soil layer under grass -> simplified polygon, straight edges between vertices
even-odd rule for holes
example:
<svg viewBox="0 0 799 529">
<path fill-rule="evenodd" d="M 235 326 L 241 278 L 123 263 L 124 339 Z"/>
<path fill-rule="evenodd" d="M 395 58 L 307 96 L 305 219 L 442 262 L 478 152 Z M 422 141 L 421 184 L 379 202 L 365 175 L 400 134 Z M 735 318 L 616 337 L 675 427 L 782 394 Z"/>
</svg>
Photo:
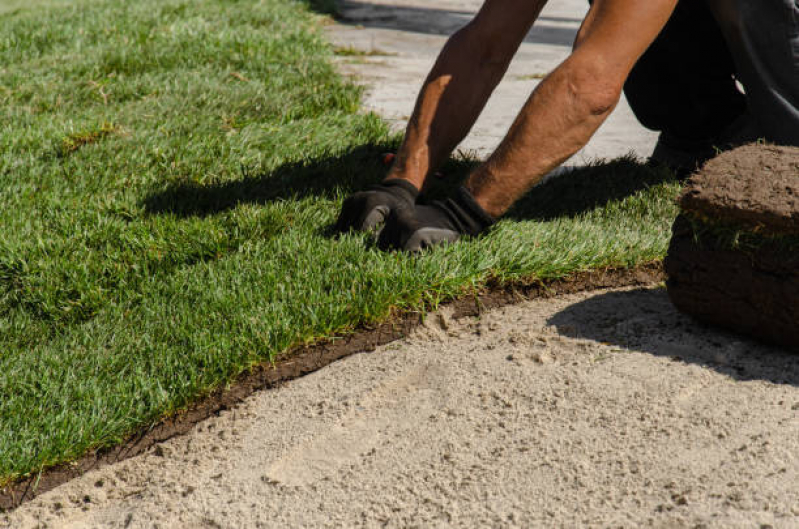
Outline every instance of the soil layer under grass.
<svg viewBox="0 0 799 529">
<path fill-rule="evenodd" d="M 0 55 L 5 59 L 0 74 L 0 251 L 0 487 L 118 444 L 224 387 L 254 367 L 280 361 L 291 350 L 389 321 L 396 315 L 426 310 L 489 285 L 548 282 L 596 269 L 631 269 L 664 257 L 680 189 L 671 174 L 626 159 L 590 167 L 537 188 L 487 236 L 415 256 L 381 253 L 366 235 L 335 236 L 329 232 L 344 196 L 383 177 L 382 154 L 398 145 L 380 118 L 359 112 L 359 90 L 338 77 L 331 64 L 332 51 L 319 34 L 320 20 L 304 3 L 285 0 L 248 1 L 84 0 L 75 2 L 33 1 L 0 15 Z M 468 173 L 470 161 L 451 161 L 444 170 L 448 177 L 434 192 L 443 193 Z"/>
</svg>

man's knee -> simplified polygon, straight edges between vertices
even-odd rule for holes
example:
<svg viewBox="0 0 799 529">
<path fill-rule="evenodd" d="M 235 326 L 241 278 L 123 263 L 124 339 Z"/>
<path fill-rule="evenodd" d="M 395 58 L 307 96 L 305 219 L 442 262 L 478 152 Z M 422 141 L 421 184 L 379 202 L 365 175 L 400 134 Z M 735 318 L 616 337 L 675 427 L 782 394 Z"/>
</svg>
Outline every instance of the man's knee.
<svg viewBox="0 0 799 529">
<path fill-rule="evenodd" d="M 689 139 L 701 139 L 713 136 L 741 115 L 745 109 L 744 96 L 737 91 L 732 77 L 735 69 L 727 44 L 712 14 L 704 3 L 693 0 L 682 0 L 659 36 L 636 64 L 625 85 L 625 94 L 637 118 L 647 128 L 667 132 L 674 136 Z"/>
</svg>

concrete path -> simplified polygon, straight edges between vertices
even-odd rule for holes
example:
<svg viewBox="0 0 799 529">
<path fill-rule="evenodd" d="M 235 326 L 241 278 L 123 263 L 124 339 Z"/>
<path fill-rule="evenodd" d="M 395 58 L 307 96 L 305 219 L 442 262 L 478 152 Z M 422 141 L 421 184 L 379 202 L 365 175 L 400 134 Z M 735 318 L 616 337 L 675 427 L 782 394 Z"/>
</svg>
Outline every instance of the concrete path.
<svg viewBox="0 0 799 529">
<path fill-rule="evenodd" d="M 345 53 L 357 50 L 367 55 L 340 55 L 338 61 L 342 71 L 352 76 L 366 87 L 365 107 L 387 118 L 396 129 L 403 131 L 422 83 L 449 35 L 468 22 L 481 6 L 480 0 L 374 0 L 370 2 L 346 0 L 340 6 L 340 23 L 327 27 L 327 36 Z M 549 4 L 521 47 L 508 72 L 469 136 L 459 148 L 485 158 L 503 137 L 518 112 L 543 75 L 551 71 L 567 57 L 588 5 L 586 0 L 560 0 Z M 613 114 L 587 146 L 569 161 L 567 165 L 582 165 L 591 159 L 620 157 L 631 152 L 645 158 L 651 153 L 657 135 L 643 128 L 634 117 L 626 101 L 622 100 Z"/>
</svg>

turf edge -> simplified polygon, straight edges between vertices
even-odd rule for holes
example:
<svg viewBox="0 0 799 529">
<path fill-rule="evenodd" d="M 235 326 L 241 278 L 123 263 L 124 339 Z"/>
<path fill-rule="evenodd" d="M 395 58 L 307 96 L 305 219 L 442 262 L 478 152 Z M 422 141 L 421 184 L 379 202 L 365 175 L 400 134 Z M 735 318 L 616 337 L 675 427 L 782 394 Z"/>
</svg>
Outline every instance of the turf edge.
<svg viewBox="0 0 799 529">
<path fill-rule="evenodd" d="M 10 511 L 57 487 L 90 471 L 120 462 L 143 453 L 170 439 L 190 432 L 194 426 L 204 420 L 236 406 L 257 391 L 270 389 L 318 370 L 338 360 L 356 353 L 373 351 L 377 347 L 405 337 L 423 321 L 424 314 L 416 310 L 400 314 L 380 325 L 363 327 L 353 334 L 296 348 L 282 355 L 279 362 L 262 364 L 241 375 L 226 388 L 218 389 L 188 408 L 132 435 L 122 444 L 88 453 L 75 462 L 57 465 L 39 473 L 18 479 L 0 490 L 0 512 Z M 453 317 L 457 318 L 478 316 L 484 311 L 524 301 L 602 289 L 653 285 L 666 279 L 661 261 L 654 261 L 629 268 L 608 268 L 579 272 L 563 278 L 550 281 L 523 281 L 504 283 L 491 283 L 481 291 L 441 304 L 453 308 Z"/>
</svg>

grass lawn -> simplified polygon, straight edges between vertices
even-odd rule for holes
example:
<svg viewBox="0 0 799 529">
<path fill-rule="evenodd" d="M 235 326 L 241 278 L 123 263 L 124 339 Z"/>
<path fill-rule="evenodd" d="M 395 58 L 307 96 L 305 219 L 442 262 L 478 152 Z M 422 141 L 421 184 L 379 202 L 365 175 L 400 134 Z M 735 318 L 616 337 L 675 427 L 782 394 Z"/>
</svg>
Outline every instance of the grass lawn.
<svg viewBox="0 0 799 529">
<path fill-rule="evenodd" d="M 75 0 L 0 0 L 0 385 L 0 483 L 79 456 L 93 448 L 108 445 L 182 407 L 255 364 L 278 359 L 291 346 L 350 331 L 362 324 L 386 319 L 393 311 L 428 307 L 492 280 L 559 277 L 592 267 L 631 266 L 663 257 L 667 246 L 677 187 L 666 175 L 625 160 L 587 170 L 536 189 L 489 236 L 416 256 L 379 253 L 364 235 L 331 236 L 329 230 L 344 195 L 383 176 L 380 154 L 397 145 L 377 116 L 358 114 L 359 92 L 336 75 L 316 17 L 303 2 L 288 0 Z M 470 164 L 452 161 L 446 169 L 457 180 Z"/>
</svg>

